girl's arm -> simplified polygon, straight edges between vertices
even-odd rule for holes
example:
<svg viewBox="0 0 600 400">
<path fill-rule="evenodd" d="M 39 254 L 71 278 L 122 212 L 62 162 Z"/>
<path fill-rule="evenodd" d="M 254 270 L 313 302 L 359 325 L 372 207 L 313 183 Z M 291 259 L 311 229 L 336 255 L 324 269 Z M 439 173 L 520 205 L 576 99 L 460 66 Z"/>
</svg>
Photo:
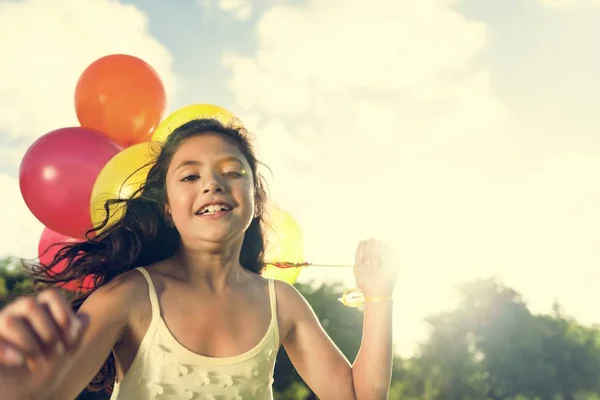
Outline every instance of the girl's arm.
<svg viewBox="0 0 600 400">
<path fill-rule="evenodd" d="M 291 361 L 303 379 L 320 399 L 351 399 L 366 400 L 387 399 L 391 379 L 392 361 L 392 301 L 367 301 L 365 306 L 364 329 L 360 350 L 352 367 L 323 329 L 310 306 L 294 287 L 278 281 L 279 296 L 283 322 L 288 330 L 282 341 Z M 389 297 L 394 289 L 397 265 L 385 257 L 383 245 L 375 240 L 360 243 L 357 253 L 355 272 L 357 283 L 367 297 Z"/>
<path fill-rule="evenodd" d="M 86 321 L 86 326 L 73 344 L 65 340 L 66 347 L 61 351 L 58 336 L 48 343 L 40 339 L 49 338 L 54 326 L 59 327 L 54 331 L 61 336 L 66 335 L 77 320 L 66 301 L 54 290 L 47 290 L 33 298 L 17 300 L 12 308 L 8 308 L 0 312 L 0 321 L 9 321 L 9 326 L 5 326 L 0 333 L 0 339 L 33 361 L 24 366 L 7 363 L 1 368 L 3 375 L 10 376 L 10 383 L 21 396 L 14 400 L 72 400 L 85 388 L 99 370 L 109 355 L 113 347 L 122 334 L 129 321 L 130 304 L 146 285 L 141 274 L 137 277 L 127 273 L 93 293 L 80 308 L 78 318 Z M 30 312 L 21 313 L 17 312 L 23 301 Z M 12 321 L 24 321 L 18 326 Z M 41 303 L 40 298 L 50 299 Z"/>
<path fill-rule="evenodd" d="M 357 399 L 387 399 L 390 386 L 392 369 L 392 301 L 376 302 L 367 301 L 365 305 L 363 335 L 359 352 L 353 366 L 353 372 L 354 386 Z"/>
<path fill-rule="evenodd" d="M 63 369 L 62 383 L 53 394 L 44 399 L 72 400 L 85 388 L 98 372 L 110 354 L 117 341 L 121 338 L 130 319 L 130 312 L 137 301 L 136 297 L 144 294 L 147 299 L 147 285 L 142 275 L 137 272 L 129 272 L 95 292 L 83 303 L 78 313 L 86 316 L 89 321 L 88 328 L 81 338 L 81 342 L 77 349 L 70 355 L 68 362 Z"/>
<path fill-rule="evenodd" d="M 301 294 L 293 287 L 282 282 L 278 282 L 281 309 L 290 314 L 289 332 L 282 341 L 288 355 L 294 366 L 302 378 L 321 400 L 335 399 L 346 400 L 370 400 L 387 399 L 390 383 L 392 363 L 392 302 L 375 303 L 367 302 L 365 309 L 364 331 L 359 352 L 352 366 L 325 332 L 313 311 Z"/>
</svg>

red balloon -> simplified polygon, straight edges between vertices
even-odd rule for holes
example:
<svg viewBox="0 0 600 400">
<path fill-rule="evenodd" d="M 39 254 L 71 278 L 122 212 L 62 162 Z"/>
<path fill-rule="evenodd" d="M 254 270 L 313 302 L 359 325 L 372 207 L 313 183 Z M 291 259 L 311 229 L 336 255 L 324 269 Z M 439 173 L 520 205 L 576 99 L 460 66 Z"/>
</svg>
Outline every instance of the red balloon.
<svg viewBox="0 0 600 400">
<path fill-rule="evenodd" d="M 120 147 L 98 132 L 86 128 L 74 127 L 59 129 L 48 133 L 36 140 L 27 151 L 20 165 L 19 178 L 20 189 L 25 202 L 32 213 L 47 227 L 64 235 L 75 238 L 85 238 L 86 231 L 92 228 L 89 205 L 92 189 L 99 172 L 112 157 L 121 151 Z"/>
<path fill-rule="evenodd" d="M 77 84 L 75 92 L 75 105 L 77 117 L 82 126 L 98 130 L 106 134 L 110 139 L 124 147 L 128 147 L 138 143 L 149 141 L 154 130 L 160 122 L 166 107 L 166 96 L 164 87 L 158 75 L 153 68 L 141 59 L 128 55 L 116 54 L 103 57 L 91 64 L 82 74 Z"/>
<path fill-rule="evenodd" d="M 52 246 L 55 244 L 63 243 L 68 244 L 81 242 L 81 240 L 63 235 L 45 227 L 41 235 L 38 247 L 38 255 L 40 263 L 44 265 L 49 265 L 53 260 L 58 251 L 63 247 L 61 246 Z M 88 291 L 92 289 L 94 285 L 93 280 L 93 274 L 85 277 L 82 281 L 71 281 L 60 284 L 60 287 L 72 291 Z M 66 265 L 65 261 L 62 261 L 52 268 L 52 272 L 57 273 L 64 271 Z"/>
</svg>

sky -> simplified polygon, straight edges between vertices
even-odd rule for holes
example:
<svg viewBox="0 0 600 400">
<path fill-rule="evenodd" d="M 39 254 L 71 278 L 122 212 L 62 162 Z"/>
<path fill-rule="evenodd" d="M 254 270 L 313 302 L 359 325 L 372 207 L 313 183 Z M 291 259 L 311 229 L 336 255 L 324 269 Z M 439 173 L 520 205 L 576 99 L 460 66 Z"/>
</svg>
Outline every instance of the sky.
<svg viewBox="0 0 600 400">
<path fill-rule="evenodd" d="M 390 243 L 401 254 L 400 276 L 395 295 L 395 344 L 400 354 L 411 355 L 426 336 L 425 316 L 454 306 L 456 285 L 477 278 L 493 276 L 521 292 L 533 311 L 546 312 L 557 299 L 567 312 L 586 324 L 600 323 L 600 269 L 600 113 L 595 112 L 600 102 L 600 53 L 595 50 L 600 39 L 600 2 L 596 0 L 254 0 L 209 0 L 168 2 L 159 0 L 60 0 L 0 0 L 0 198 L 0 255 L 35 257 L 42 226 L 26 208 L 17 185 L 20 159 L 34 140 L 53 129 L 78 125 L 73 106 L 74 86 L 87 65 L 106 54 L 128 53 L 142 58 L 158 71 L 167 91 L 168 113 L 193 103 L 214 103 L 235 112 L 255 136 L 259 157 L 270 167 L 269 184 L 272 201 L 295 217 L 304 231 L 306 260 L 321 263 L 352 263 L 357 242 L 374 236 Z M 351 270 L 304 269 L 299 281 L 340 281 L 349 288 L 355 286 Z"/>
</svg>

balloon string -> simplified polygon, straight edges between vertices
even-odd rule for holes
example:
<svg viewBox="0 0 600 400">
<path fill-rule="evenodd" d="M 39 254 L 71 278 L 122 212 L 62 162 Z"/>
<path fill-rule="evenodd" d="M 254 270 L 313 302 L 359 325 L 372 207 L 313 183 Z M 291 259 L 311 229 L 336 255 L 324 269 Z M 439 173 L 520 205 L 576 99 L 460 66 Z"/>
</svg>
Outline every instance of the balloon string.
<svg viewBox="0 0 600 400">
<path fill-rule="evenodd" d="M 336 300 L 340 301 L 345 307 L 358 307 L 365 303 L 365 298 L 360 289 L 356 288 L 352 288 L 346 290 L 341 297 Z M 312 266 L 323 267 L 353 267 L 352 265 L 334 264 L 321 264 L 305 262 L 300 263 L 284 262 L 267 262 L 266 265 L 271 265 L 282 269 L 304 267 Z"/>
<path fill-rule="evenodd" d="M 272 265 L 277 268 L 285 269 L 289 268 L 312 267 L 319 267 L 348 268 L 352 268 L 352 265 L 336 264 L 330 264 L 312 263 L 304 262 L 300 263 L 284 262 L 268 262 L 265 264 Z"/>
</svg>

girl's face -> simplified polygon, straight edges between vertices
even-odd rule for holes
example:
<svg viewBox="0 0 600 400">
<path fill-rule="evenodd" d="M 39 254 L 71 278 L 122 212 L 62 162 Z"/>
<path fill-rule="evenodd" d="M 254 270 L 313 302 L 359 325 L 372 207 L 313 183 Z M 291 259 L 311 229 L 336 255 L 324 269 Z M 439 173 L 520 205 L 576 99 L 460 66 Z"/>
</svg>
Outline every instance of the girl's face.
<svg viewBox="0 0 600 400">
<path fill-rule="evenodd" d="M 250 224 L 254 215 L 255 206 L 254 197 L 254 182 L 250 166 L 244 156 L 233 143 L 216 134 L 207 133 L 198 135 L 184 140 L 172 158 L 166 177 L 167 201 L 166 210 L 184 241 L 189 243 L 210 242 L 215 244 L 243 238 L 243 234 Z"/>
</svg>

